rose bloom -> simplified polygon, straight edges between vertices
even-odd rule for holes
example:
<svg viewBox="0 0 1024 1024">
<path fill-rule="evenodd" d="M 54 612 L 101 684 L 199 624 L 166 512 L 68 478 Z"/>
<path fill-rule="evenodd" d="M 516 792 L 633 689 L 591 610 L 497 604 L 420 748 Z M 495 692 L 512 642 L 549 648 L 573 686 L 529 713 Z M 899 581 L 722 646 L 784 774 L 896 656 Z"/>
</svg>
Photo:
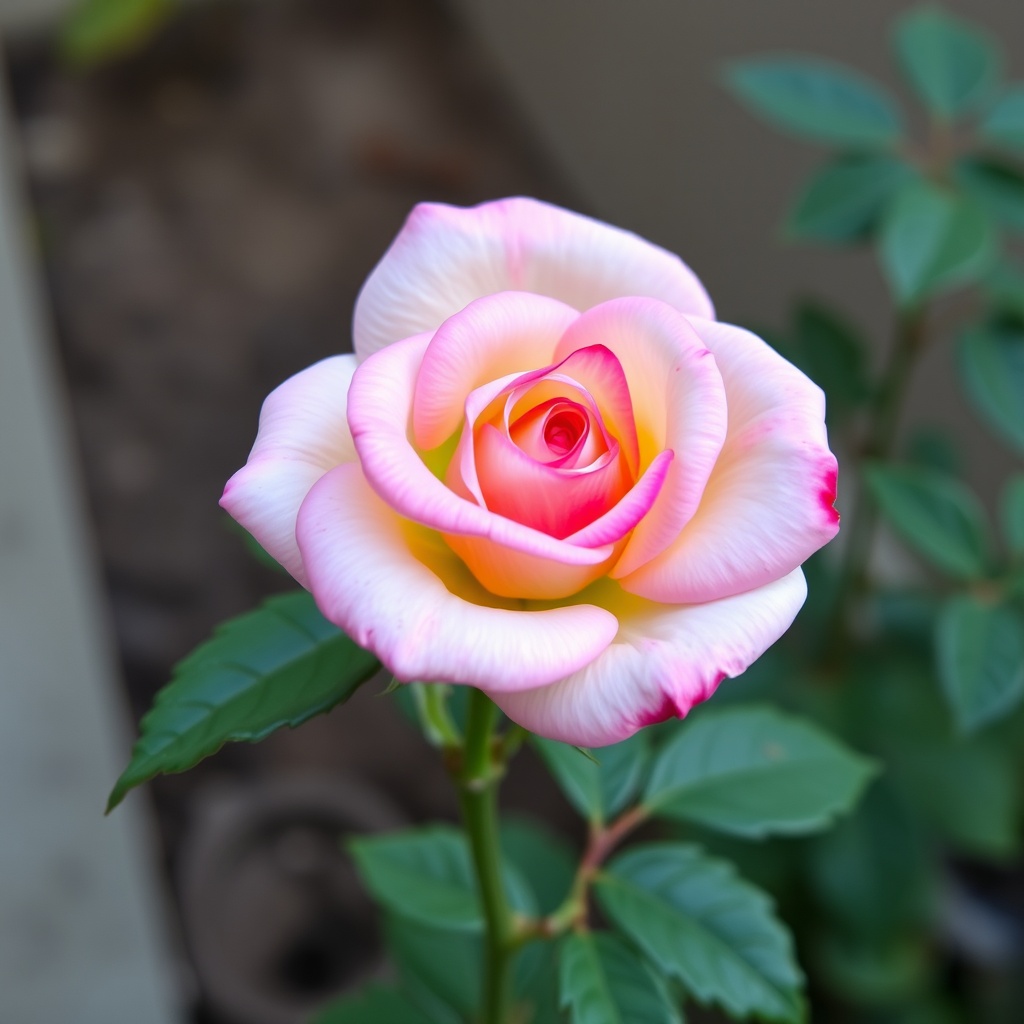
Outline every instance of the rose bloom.
<svg viewBox="0 0 1024 1024">
<path fill-rule="evenodd" d="M 588 747 L 616 743 L 648 724 L 684 714 L 711 695 L 723 678 L 739 675 L 788 628 L 807 595 L 800 563 L 837 533 L 836 460 L 827 447 L 822 390 L 754 334 L 718 321 L 701 282 L 679 258 L 627 232 L 531 199 L 514 198 L 466 209 L 430 204 L 418 205 L 362 289 L 354 314 L 354 354 L 327 358 L 284 382 L 266 399 L 250 460 L 228 483 L 221 503 L 313 596 L 325 616 L 378 657 L 399 681 L 443 681 L 480 687 L 516 722 L 541 735 Z"/>
</svg>

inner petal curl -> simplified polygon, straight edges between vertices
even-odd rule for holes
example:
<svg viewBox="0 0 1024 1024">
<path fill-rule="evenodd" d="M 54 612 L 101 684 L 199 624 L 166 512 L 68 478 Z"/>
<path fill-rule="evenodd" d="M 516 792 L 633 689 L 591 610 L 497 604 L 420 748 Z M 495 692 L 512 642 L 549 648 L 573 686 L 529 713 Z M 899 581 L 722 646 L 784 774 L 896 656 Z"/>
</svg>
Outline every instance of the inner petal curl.
<svg viewBox="0 0 1024 1024">
<path fill-rule="evenodd" d="M 472 497 L 489 510 L 559 538 L 576 533 L 614 507 L 633 485 L 637 477 L 626 449 L 607 427 L 602 409 L 588 388 L 574 377 L 574 369 L 596 378 L 603 391 L 613 390 L 609 404 L 619 427 L 630 399 L 618 360 L 602 345 L 575 352 L 559 364 L 505 381 L 499 389 L 481 388 L 468 398 L 462 438 L 445 480 L 454 491 Z M 633 433 L 625 430 L 630 449 L 635 443 Z"/>
</svg>

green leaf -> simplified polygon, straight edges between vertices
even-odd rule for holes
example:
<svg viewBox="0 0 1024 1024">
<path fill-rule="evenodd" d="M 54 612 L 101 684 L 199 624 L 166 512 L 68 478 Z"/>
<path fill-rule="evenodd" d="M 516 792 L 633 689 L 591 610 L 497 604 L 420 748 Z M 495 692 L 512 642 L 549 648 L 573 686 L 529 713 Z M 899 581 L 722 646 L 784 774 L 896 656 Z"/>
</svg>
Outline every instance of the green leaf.
<svg viewBox="0 0 1024 1024">
<path fill-rule="evenodd" d="M 804 1018 L 800 990 L 804 979 L 795 961 L 790 935 L 774 915 L 769 896 L 738 877 L 731 863 L 706 856 L 697 846 L 672 843 L 656 843 L 636 847 L 615 858 L 598 878 L 596 889 L 601 906 L 612 921 L 636 944 L 662 973 L 678 978 L 701 1004 L 719 1004 L 731 1017 L 755 1016 L 768 1021 L 796 1022 Z"/>
<path fill-rule="evenodd" d="M 948 120 L 976 106 L 986 98 L 996 82 L 1000 69 L 999 55 L 989 35 L 936 7 L 921 7 L 907 14 L 898 22 L 894 42 L 899 63 L 909 82 L 933 114 Z"/>
<path fill-rule="evenodd" d="M 160 691 L 151 710 L 143 717 L 130 763 L 110 794 L 108 813 L 130 790 L 158 774 L 184 771 L 221 748 L 228 741 L 258 741 L 283 726 L 296 726 L 348 699 L 380 666 L 375 657 L 357 646 L 319 613 L 311 596 L 305 591 L 272 597 L 260 608 L 221 625 L 212 637 L 176 666 L 171 682 Z"/>
<path fill-rule="evenodd" d="M 586 756 L 571 746 L 555 741 L 533 736 L 533 743 L 569 801 L 589 821 L 606 822 L 628 804 L 638 790 L 649 759 L 649 746 L 647 738 L 642 732 L 627 740 L 601 749 L 596 759 Z"/>
<path fill-rule="evenodd" d="M 454 930 L 477 931 L 484 926 L 466 837 L 458 830 L 444 825 L 387 835 L 361 836 L 350 840 L 349 847 L 363 882 L 377 900 L 394 913 L 431 926 Z M 517 911 L 531 914 L 536 911 L 528 887 L 514 868 L 505 864 L 505 884 L 510 902 Z"/>
<path fill-rule="evenodd" d="M 442 1024 L 458 1024 L 472 1017 L 479 1008 L 482 990 L 483 948 L 479 933 L 445 930 L 394 914 L 384 914 L 384 929 L 387 948 L 398 972 L 403 988 L 418 1005 L 425 1008 Z"/>
<path fill-rule="evenodd" d="M 910 463 L 946 476 L 957 476 L 961 474 L 963 465 L 963 456 L 958 446 L 950 434 L 941 428 L 923 425 L 912 430 L 907 442 L 907 458 Z"/>
<path fill-rule="evenodd" d="M 808 722 L 763 706 L 702 710 L 686 722 L 657 756 L 643 802 L 652 814 L 700 823 L 710 828 L 753 839 L 770 834 L 804 834 L 826 827 L 836 816 L 850 809 L 875 771 L 875 766 Z"/>
<path fill-rule="evenodd" d="M 569 1011 L 569 1020 L 574 1024 L 682 1024 L 681 1016 L 673 1004 L 664 982 L 620 940 L 606 933 L 571 934 L 560 944 L 560 1006 Z"/>
<path fill-rule="evenodd" d="M 778 56 L 748 59 L 735 62 L 726 70 L 726 83 L 739 100 L 769 123 L 813 140 L 832 144 L 873 147 L 888 147 L 900 138 L 903 120 L 893 100 L 881 86 L 857 72 L 837 64 L 811 57 Z"/>
<path fill-rule="evenodd" d="M 1002 859 L 1016 853 L 1019 845 L 1020 792 L 1016 766 L 1008 753 L 988 738 L 990 734 L 984 733 L 967 742 L 913 743 L 900 749 L 891 764 L 919 812 L 935 826 L 954 847 L 967 853 Z"/>
<path fill-rule="evenodd" d="M 172 0 L 82 0 L 72 10 L 62 25 L 59 43 L 63 56 L 78 66 L 92 65 L 112 57 L 123 55 L 139 48 L 149 40 L 166 19 L 175 6 Z"/>
<path fill-rule="evenodd" d="M 870 395 L 867 372 L 866 347 L 862 337 L 843 319 L 821 304 L 813 302 L 804 302 L 797 308 L 795 350 L 797 365 L 825 391 L 827 398 L 827 414 L 830 421 L 838 419 L 864 404 Z"/>
<path fill-rule="evenodd" d="M 517 964 L 522 981 L 518 982 L 514 994 L 520 1016 L 512 1018 L 533 1024 L 565 1024 L 565 1018 L 559 1007 L 559 962 L 556 943 L 551 942 L 529 944 L 520 954 Z M 523 970 L 532 958 L 533 966 L 528 972 Z"/>
<path fill-rule="evenodd" d="M 994 327 L 971 330 L 964 335 L 960 348 L 960 358 L 965 388 L 979 414 L 1000 434 L 1020 451 L 1024 453 L 1024 330 L 999 329 Z"/>
<path fill-rule="evenodd" d="M 879 243 L 881 263 L 896 299 L 902 306 L 913 306 L 932 293 L 978 281 L 991 266 L 997 252 L 996 237 L 990 218 L 976 202 L 928 181 L 918 180 L 904 186 L 889 206 L 882 221 Z"/>
<path fill-rule="evenodd" d="M 1010 85 L 993 104 L 979 124 L 978 131 L 982 138 L 1011 148 L 1024 148 L 1024 84 L 1018 83 Z"/>
<path fill-rule="evenodd" d="M 316 1014 L 310 1024 L 400 1024 L 439 1024 L 437 1019 L 427 1015 L 399 989 L 371 983 L 357 995 L 345 997 Z"/>
<path fill-rule="evenodd" d="M 878 752 L 886 767 L 885 781 L 903 798 L 908 809 L 942 835 L 950 846 L 971 854 L 1004 857 L 1016 848 L 1021 796 L 1014 754 L 992 729 L 969 737 L 954 736 L 949 712 L 932 669 L 932 659 L 927 649 L 912 657 L 903 645 L 874 652 L 857 651 L 845 694 L 844 720 L 861 743 Z"/>
<path fill-rule="evenodd" d="M 994 266 L 984 282 L 985 290 L 997 316 L 1008 317 L 1024 324 L 1024 268 L 1015 262 L 1004 258 Z"/>
<path fill-rule="evenodd" d="M 1018 705 L 1024 695 L 1024 619 L 1009 606 L 982 600 L 965 592 L 949 598 L 939 616 L 936 628 L 936 649 L 940 679 L 959 728 L 967 733 L 1006 715 Z"/>
<path fill-rule="evenodd" d="M 883 514 L 904 540 L 937 567 L 956 578 L 969 580 L 983 577 L 987 571 L 989 554 L 988 531 L 983 508 L 971 490 L 959 480 L 920 467 L 872 463 L 865 466 L 866 483 Z"/>
<path fill-rule="evenodd" d="M 576 858 L 571 848 L 563 839 L 537 824 L 522 818 L 505 818 L 500 825 L 500 842 L 503 855 L 517 870 L 530 887 L 540 914 L 544 915 L 553 912 L 567 896 L 576 872 Z"/>
<path fill-rule="evenodd" d="M 799 196 L 786 222 L 786 233 L 792 237 L 830 243 L 844 243 L 862 240 L 876 227 L 888 203 L 900 188 L 915 177 L 915 171 L 899 158 L 881 154 L 852 153 L 839 155 L 820 168 Z"/>
<path fill-rule="evenodd" d="M 1011 554 L 1019 558 L 1024 558 L 1024 474 L 1017 474 L 1009 479 L 1004 490 L 1001 506 L 1003 534 Z"/>
<path fill-rule="evenodd" d="M 989 157 L 969 157 L 958 161 L 954 168 L 954 178 L 963 190 L 991 215 L 994 220 L 1009 230 L 1024 231 L 1024 174 L 1014 165 L 1005 161 Z"/>
<path fill-rule="evenodd" d="M 484 958 L 483 935 L 478 932 L 452 931 L 430 926 L 395 914 L 385 914 L 386 943 L 404 989 L 414 1001 L 441 1024 L 459 1024 L 475 1018 L 481 1001 Z M 517 955 L 513 973 L 513 997 L 518 1009 L 512 1016 L 514 1020 L 529 1020 L 531 1024 L 559 1024 L 561 1018 L 556 1016 L 557 996 L 554 942 L 530 943 Z M 518 1016 L 517 1011 L 532 1010 L 532 1016 Z"/>
<path fill-rule="evenodd" d="M 963 1024 L 964 1019 L 954 998 L 949 993 L 922 995 L 919 988 L 914 1004 L 904 1007 L 904 1011 L 894 1020 L 892 1024 Z M 926 957 L 931 958 L 933 951 L 929 948 L 924 951 Z"/>
<path fill-rule="evenodd" d="M 913 810 L 896 792 L 886 777 L 870 790 L 855 812 L 807 845 L 807 880 L 826 915 L 846 933 L 870 942 L 879 942 L 888 936 L 922 928 L 930 922 L 939 885 L 937 866 Z"/>
<path fill-rule="evenodd" d="M 869 940 L 848 933 L 827 931 L 818 935 L 812 950 L 820 978 L 840 997 L 861 1006 L 887 1010 L 895 1006 L 914 1004 L 928 988 L 930 961 L 934 954 L 921 931 Z M 901 1024 L 903 1019 L 886 1015 L 885 1020 Z"/>
</svg>

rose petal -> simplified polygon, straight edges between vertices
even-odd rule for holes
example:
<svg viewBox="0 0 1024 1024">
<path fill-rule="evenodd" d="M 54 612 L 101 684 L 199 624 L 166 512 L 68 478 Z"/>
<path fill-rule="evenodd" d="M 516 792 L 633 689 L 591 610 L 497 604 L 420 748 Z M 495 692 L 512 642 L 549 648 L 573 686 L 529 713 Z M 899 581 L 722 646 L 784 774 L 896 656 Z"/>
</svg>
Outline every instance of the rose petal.
<svg viewBox="0 0 1024 1024">
<path fill-rule="evenodd" d="M 560 539 L 577 532 L 611 509 L 629 490 L 632 484 L 624 455 L 618 445 L 593 471 L 553 468 L 538 462 L 523 452 L 491 424 L 484 424 L 477 434 L 474 445 L 478 481 L 487 508 L 496 513 L 533 527 Z"/>
<path fill-rule="evenodd" d="M 622 367 L 632 399 L 640 441 L 641 464 L 648 465 L 661 450 L 672 449 L 676 455 L 655 505 L 639 524 L 612 574 L 626 574 L 659 554 L 675 539 L 696 510 L 726 435 L 727 417 L 726 390 L 714 358 L 683 315 L 664 303 L 643 297 L 611 300 L 582 314 L 565 333 L 557 348 L 557 356 L 600 343 L 610 349 Z"/>
<path fill-rule="evenodd" d="M 446 481 L 456 493 L 475 500 L 489 510 L 559 538 L 576 533 L 614 507 L 633 485 L 631 466 L 636 466 L 636 442 L 628 390 L 618 361 L 601 345 L 575 352 L 556 365 L 517 376 L 505 376 L 473 390 L 465 401 L 465 421 L 456 454 L 449 464 Z M 588 466 L 570 468 L 537 460 L 524 451 L 501 428 L 478 419 L 506 392 L 515 412 L 536 397 L 542 409 L 556 399 L 546 397 L 550 394 L 564 398 L 585 424 L 594 423 L 594 434 L 601 434 L 603 454 Z M 618 441 L 609 435 L 602 416 L 605 409 L 632 446 L 632 458 L 626 455 Z M 544 443 L 545 454 L 552 454 Z"/>
<path fill-rule="evenodd" d="M 515 549 L 483 536 L 446 533 L 442 534 L 452 550 L 457 553 L 479 582 L 492 594 L 507 598 L 538 600 L 560 600 L 574 595 L 607 573 L 624 544 L 610 545 L 595 550 L 609 552 L 597 565 L 561 562 Z M 593 549 L 579 548 L 584 552 Z"/>
<path fill-rule="evenodd" d="M 635 475 L 639 472 L 640 456 L 632 399 L 628 381 L 621 364 L 610 347 L 601 342 L 573 349 L 551 368 L 550 375 L 568 378 L 583 388 L 592 399 L 605 429 L 622 445 L 631 473 Z M 568 327 L 567 334 L 574 334 L 574 325 L 580 318 Z M 559 340 L 558 349 L 563 351 L 563 342 Z"/>
<path fill-rule="evenodd" d="M 632 488 L 614 508 L 576 533 L 566 538 L 569 542 L 590 547 L 601 544 L 614 543 L 622 538 L 648 515 L 655 504 L 668 475 L 674 456 L 672 450 L 666 450 L 657 456 Z"/>
<path fill-rule="evenodd" d="M 567 566 L 588 567 L 605 564 L 612 554 L 612 547 L 588 548 L 570 544 L 490 512 L 452 491 L 428 469 L 409 441 L 407 434 L 417 373 L 430 337 L 424 334 L 383 348 L 358 367 L 349 392 L 349 422 L 359 459 L 370 485 L 398 514 L 443 533 L 479 539 L 496 548 L 509 549 L 500 559 L 519 554 L 529 556 L 530 572 L 557 571 Z"/>
<path fill-rule="evenodd" d="M 452 549 L 458 552 L 480 581 L 493 593 L 544 600 L 554 600 L 570 596 L 607 573 L 624 546 L 626 536 L 652 507 L 664 482 L 673 457 L 671 450 L 660 454 L 628 493 L 608 512 L 568 538 L 566 542 L 612 552 L 606 561 L 594 566 L 561 565 L 537 559 L 497 545 L 485 538 L 445 535 Z"/>
<path fill-rule="evenodd" d="M 455 455 L 449 465 L 446 481 L 460 496 L 475 499 L 482 507 L 489 507 L 480 487 L 476 449 L 477 424 L 486 411 L 503 393 L 508 392 L 516 412 L 525 414 L 531 400 L 541 405 L 556 395 L 569 396 L 588 408 L 592 424 L 600 429 L 605 454 L 614 443 L 603 415 L 605 408 L 617 432 L 616 436 L 625 449 L 627 466 L 631 475 L 636 473 L 638 461 L 637 440 L 625 378 L 614 356 L 604 346 L 594 346 L 570 355 L 556 364 L 519 375 L 511 374 L 486 383 L 472 391 L 465 400 L 465 420 Z"/>
<path fill-rule="evenodd" d="M 582 311 L 617 296 L 634 295 L 658 297 L 684 312 L 711 318 L 713 307 L 699 280 L 679 258 L 631 233 L 532 199 L 512 198 L 464 209 L 439 204 L 421 204 L 413 210 L 397 238 L 365 283 L 356 304 L 354 320 L 355 347 L 360 360 L 396 341 L 435 328 L 478 297 L 506 291 L 525 291 L 550 296 Z"/>
<path fill-rule="evenodd" d="M 536 461 L 554 468 L 585 468 L 607 452 L 608 448 L 598 423 L 592 431 L 591 423 L 594 418 L 589 405 L 560 396 L 550 399 L 532 408 L 509 426 L 510 418 L 507 408 L 505 415 L 505 434 L 518 449 Z"/>
<path fill-rule="evenodd" d="M 285 381 L 266 398 L 261 411 L 258 434 L 247 463 L 227 483 L 219 504 L 254 537 L 268 552 L 302 584 L 306 578 L 295 538 L 295 524 L 299 506 L 314 483 L 328 470 L 342 463 L 354 461 L 356 455 L 347 420 L 347 395 L 356 364 L 354 355 L 341 355 L 322 360 Z"/>
<path fill-rule="evenodd" d="M 621 622 L 617 637 L 600 657 L 572 675 L 548 686 L 519 692 L 491 692 L 492 698 L 513 721 L 535 733 L 572 744 L 599 747 L 624 740 L 641 728 L 667 718 L 684 716 L 694 705 L 708 698 L 723 678 L 738 676 L 790 627 L 806 596 L 806 585 L 800 569 L 757 590 L 705 604 L 676 606 L 656 604 L 620 594 L 607 600 Z"/>
<path fill-rule="evenodd" d="M 419 449 L 430 450 L 445 442 L 459 427 L 463 418 L 463 403 L 473 390 L 500 377 L 537 370 L 552 363 L 555 346 L 567 327 L 579 314 L 568 306 L 547 297 L 525 293 L 506 292 L 478 299 L 448 318 L 437 330 L 426 351 L 420 368 L 413 401 L 413 437 Z"/>
<path fill-rule="evenodd" d="M 834 509 L 837 461 L 828 449 L 824 423 L 824 397 L 819 387 L 753 334 L 731 325 L 693 319 L 693 325 L 715 356 L 729 399 L 729 432 L 697 512 L 667 550 L 620 581 L 624 589 L 659 602 L 689 603 L 713 600 L 755 588 L 786 575 L 837 534 L 838 516 Z M 614 573 L 621 573 L 621 560 Z"/>
<path fill-rule="evenodd" d="M 315 599 L 323 614 L 361 645 L 373 651 L 400 681 L 429 680 L 479 685 L 486 682 L 491 691 L 500 692 L 544 685 L 588 664 L 606 648 L 617 630 L 614 614 L 592 605 L 582 604 L 548 610 L 524 611 L 515 602 L 511 609 L 482 589 L 456 558 L 426 530 L 404 522 L 371 491 L 357 465 L 345 465 L 329 473 L 313 488 L 300 510 L 297 533 Z"/>
</svg>

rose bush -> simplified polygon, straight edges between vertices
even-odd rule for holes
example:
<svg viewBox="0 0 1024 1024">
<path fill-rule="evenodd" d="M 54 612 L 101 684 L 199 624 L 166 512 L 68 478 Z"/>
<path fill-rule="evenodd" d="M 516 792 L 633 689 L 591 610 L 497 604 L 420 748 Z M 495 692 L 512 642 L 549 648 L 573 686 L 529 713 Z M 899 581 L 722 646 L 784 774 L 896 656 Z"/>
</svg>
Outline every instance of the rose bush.
<svg viewBox="0 0 1024 1024">
<path fill-rule="evenodd" d="M 518 197 L 469 209 L 418 206 L 359 294 L 354 320 L 354 354 L 331 357 L 292 377 L 267 397 L 249 462 L 228 482 L 221 504 L 314 596 L 324 615 L 377 655 L 399 680 L 447 681 L 481 687 L 515 721 L 541 735 L 591 747 L 612 743 L 708 698 L 723 678 L 739 674 L 787 629 L 807 595 L 800 563 L 836 534 L 836 463 L 826 444 L 823 395 L 818 387 L 752 333 L 714 320 L 713 307 L 698 279 L 677 257 L 631 234 L 539 202 Z"/>
</svg>

